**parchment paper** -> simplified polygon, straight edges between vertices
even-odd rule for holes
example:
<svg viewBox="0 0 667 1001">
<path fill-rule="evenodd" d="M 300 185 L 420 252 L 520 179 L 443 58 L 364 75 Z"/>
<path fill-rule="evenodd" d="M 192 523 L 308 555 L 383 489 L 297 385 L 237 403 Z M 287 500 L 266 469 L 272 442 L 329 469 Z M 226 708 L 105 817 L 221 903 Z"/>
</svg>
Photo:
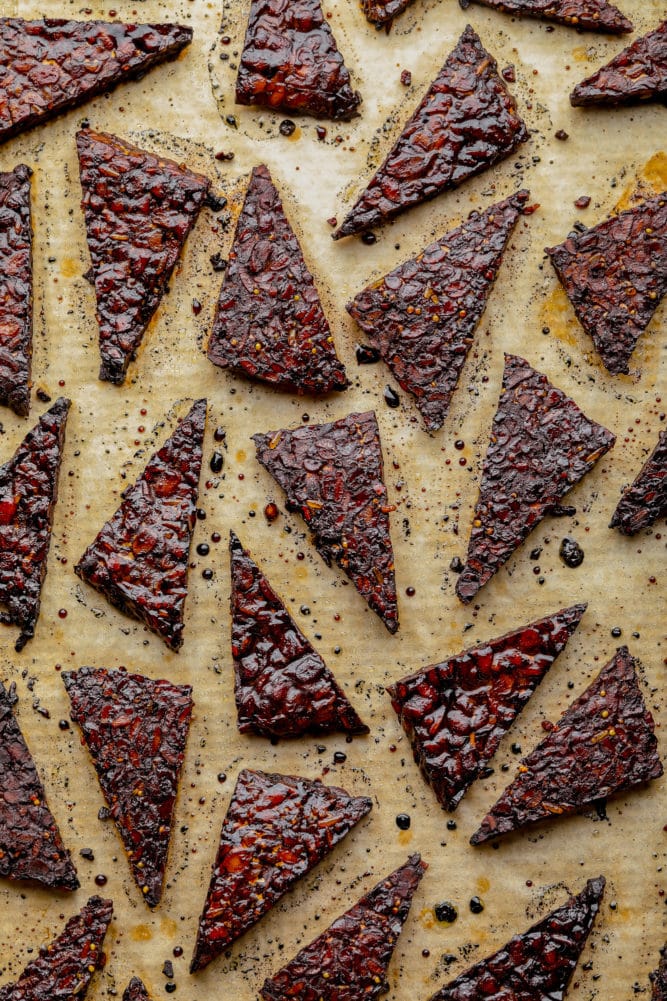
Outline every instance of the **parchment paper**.
<svg viewBox="0 0 667 1001">
<path fill-rule="evenodd" d="M 593 815 L 564 819 L 490 847 L 472 850 L 467 840 L 514 771 L 514 742 L 527 753 L 543 735 L 542 720 L 555 719 L 624 641 L 645 665 L 646 692 L 665 754 L 665 523 L 628 541 L 606 527 L 623 486 L 632 480 L 657 437 L 666 408 L 664 303 L 633 356 L 634 376 L 613 377 L 601 368 L 541 249 L 563 239 L 577 219 L 594 225 L 642 182 L 648 190 L 667 187 L 663 106 L 593 113 L 569 109 L 570 88 L 627 43 L 506 16 L 472 4 L 465 13 L 454 0 L 417 0 L 388 36 L 368 26 L 354 0 L 323 4 L 363 100 L 361 118 L 316 137 L 314 121 L 300 118 L 291 139 L 277 132 L 282 117 L 233 105 L 234 70 L 247 14 L 245 0 L 234 0 L 223 16 L 228 46 L 219 43 L 222 14 L 218 0 L 117 0 L 85 6 L 64 0 L 0 2 L 2 13 L 140 20 L 182 20 L 195 28 L 194 44 L 174 62 L 0 148 L 0 170 L 25 160 L 34 170 L 35 270 L 34 388 L 73 399 L 42 610 L 35 639 L 16 656 L 13 629 L 0 630 L 1 677 L 18 685 L 17 715 L 46 785 L 49 801 L 78 867 L 82 887 L 73 897 L 5 883 L 0 888 L 0 984 L 9 982 L 94 891 L 113 897 L 116 914 L 107 941 L 108 964 L 92 985 L 91 997 L 121 994 L 132 974 L 141 975 L 155 999 L 165 996 L 164 960 L 173 960 L 178 998 L 251 1000 L 268 976 L 414 850 L 430 863 L 390 968 L 391 1000 L 427 999 L 438 986 L 497 948 L 602 871 L 610 881 L 602 912 L 570 988 L 569 998 L 620 1001 L 648 993 L 648 977 L 666 937 L 664 780 L 610 802 L 606 822 Z M 99 383 L 94 294 L 82 277 L 88 264 L 73 135 L 82 120 L 207 172 L 229 198 L 229 213 L 203 212 L 124 388 Z M 381 396 L 391 374 L 382 366 L 357 368 L 354 351 L 358 335 L 343 306 L 362 287 L 480 208 L 527 185 L 540 211 L 519 223 L 441 433 L 428 437 L 409 398 L 390 411 Z M 211 366 L 202 351 L 222 278 L 208 263 L 211 253 L 226 256 L 249 172 L 261 160 L 269 165 L 314 274 L 353 385 L 348 392 L 322 402 L 293 398 L 233 378 Z M 57 667 L 119 666 L 193 685 L 196 707 L 178 804 L 164 901 L 150 913 L 132 879 L 117 831 L 97 816 L 103 797 L 76 728 L 60 730 L 69 708 Z M 456 600 L 450 561 L 465 552 L 480 469 L 499 392 L 505 349 L 521 354 L 618 436 L 617 445 L 570 495 L 576 517 L 545 520 L 468 609 Z M 582 599 L 589 603 L 582 625 L 492 760 L 494 775 L 474 785 L 456 813 L 453 831 L 419 774 L 382 686 L 417 668 Z M 269 916 L 198 977 L 186 973 L 223 818 L 238 771 L 244 765 L 322 778 L 374 797 L 374 812 Z M 469 21 L 502 67 L 516 66 L 515 92 L 532 137 L 516 156 L 455 192 L 410 212 L 379 233 L 376 245 L 331 241 L 328 217 L 342 218 Z M 372 407 L 377 411 L 385 453 L 402 627 L 392 638 L 339 573 L 325 567 L 254 455 L 252 432 L 327 420 Z M 210 403 L 200 504 L 206 515 L 195 530 L 184 645 L 178 656 L 76 579 L 72 566 L 185 406 L 185 400 L 205 394 Z M 236 734 L 229 636 L 227 532 L 235 528 L 372 728 L 369 738 L 307 739 L 275 745 Z M 45 408 L 34 396 L 29 421 L 3 410 L 0 461 L 5 461 Z M 621 0 L 640 34 L 666 16 L 662 0 Z M 586 551 L 583 566 L 571 571 L 557 557 L 561 538 L 573 534 Z M 227 432 L 226 469 L 216 478 L 207 469 L 217 425 Z M 436 922 L 432 908 L 443 899 L 454 903 L 460 916 L 452 926 Z M 273 526 L 262 515 L 270 498 L 284 511 Z M 394 822 L 399 811 L 411 814 L 411 827 L 403 833 Z M 479 895 L 486 909 L 474 916 L 467 903 Z M 593 199 L 584 212 L 572 205 L 581 194 Z M 205 540 L 212 550 L 202 558 L 194 547 Z M 412 71 L 411 87 L 400 84 L 403 69 Z M 93 863 L 78 856 L 82 848 L 93 848 Z M 213 159 L 220 151 L 235 153 L 231 162 Z"/>
</svg>

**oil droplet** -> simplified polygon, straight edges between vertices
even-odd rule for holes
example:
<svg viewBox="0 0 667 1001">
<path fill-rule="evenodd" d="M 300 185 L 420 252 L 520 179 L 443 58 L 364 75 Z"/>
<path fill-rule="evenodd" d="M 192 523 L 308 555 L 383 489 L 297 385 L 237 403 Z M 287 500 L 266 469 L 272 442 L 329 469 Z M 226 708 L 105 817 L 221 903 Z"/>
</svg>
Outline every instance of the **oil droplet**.
<svg viewBox="0 0 667 1001">
<path fill-rule="evenodd" d="M 247 453 L 242 449 L 238 449 L 235 457 L 237 462 L 241 463 L 245 461 L 247 457 Z"/>
<path fill-rule="evenodd" d="M 134 941 L 150 941 L 152 938 L 152 931 L 149 926 L 143 924 L 139 924 L 132 929 L 131 936 Z"/>
</svg>

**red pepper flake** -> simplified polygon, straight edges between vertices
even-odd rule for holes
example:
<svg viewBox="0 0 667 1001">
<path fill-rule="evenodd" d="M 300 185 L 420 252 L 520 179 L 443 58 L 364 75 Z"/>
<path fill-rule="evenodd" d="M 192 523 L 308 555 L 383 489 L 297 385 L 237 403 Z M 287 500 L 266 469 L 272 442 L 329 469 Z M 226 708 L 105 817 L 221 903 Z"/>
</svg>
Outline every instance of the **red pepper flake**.
<svg viewBox="0 0 667 1001">
<path fill-rule="evenodd" d="M 523 190 L 480 213 L 474 211 L 465 223 L 363 290 L 346 308 L 388 365 L 402 388 L 413 395 L 428 431 L 438 430 L 443 424 L 476 330 L 496 278 L 509 239 L 530 194 Z"/>
<path fill-rule="evenodd" d="M 355 734 L 368 734 L 369 728 L 360 718 L 337 683 L 333 674 L 300 630 L 264 575 L 232 532 L 230 536 L 231 575 L 232 649 L 235 673 L 235 693 L 239 732 L 268 737 L 295 737 L 304 734 L 322 734 L 340 731 Z"/>
<path fill-rule="evenodd" d="M 618 8 L 604 0 L 478 0 L 487 6 L 515 16 L 523 16 L 534 17 L 574 27 L 580 30 L 598 31 L 610 34 L 619 34 L 633 31 L 633 25 L 621 12 Z"/>
<path fill-rule="evenodd" d="M 330 27 L 323 15 L 320 0 L 300 0 L 298 5 L 286 4 L 280 0 L 251 0 L 249 17 L 236 85 L 237 104 L 266 106 L 272 110 L 303 113 L 318 118 L 346 120 L 356 116 L 361 97 L 351 87 L 349 74 Z"/>
<path fill-rule="evenodd" d="M 647 327 L 667 290 L 667 191 L 589 229 L 571 234 L 564 243 L 546 250 L 579 320 L 587 334 L 591 336 L 605 366 L 612 374 L 628 373 L 630 358 L 639 337 Z"/>
<path fill-rule="evenodd" d="M 32 172 L 26 165 L 20 164 L 10 172 L 0 174 L 0 405 L 11 407 L 18 416 L 28 417 L 30 406 L 31 365 L 33 328 L 32 321 L 33 293 L 31 212 L 30 203 L 30 179 Z M 0 22 L 0 38 L 2 31 L 2 22 Z"/>
<path fill-rule="evenodd" d="M 621 647 L 588 688 L 564 713 L 552 731 L 521 763 L 517 777 L 500 797 L 471 839 L 471 844 L 475 845 L 541 821 L 572 813 L 617 793 L 624 792 L 662 775 L 663 769 L 658 753 L 653 719 L 645 704 L 638 682 L 636 671 L 638 662 L 631 657 L 626 647 Z"/>
<path fill-rule="evenodd" d="M 662 431 L 652 452 L 633 482 L 624 492 L 615 510 L 609 527 L 616 527 L 625 535 L 633 535 L 651 525 L 659 518 L 667 515 L 667 431 Z"/>
<path fill-rule="evenodd" d="M 456 584 L 457 595 L 464 604 L 469 603 L 488 580 L 493 576 L 544 517 L 573 511 L 559 504 L 566 493 L 587 474 L 614 443 L 615 437 L 610 431 L 588 418 L 574 402 L 519 356 L 506 355 L 502 389 L 492 428 L 490 442 L 484 462 L 479 495 L 475 509 L 466 562 Z"/>
<path fill-rule="evenodd" d="M 159 451 L 154 454 L 136 483 L 125 490 L 122 504 L 87 549 L 75 567 L 78 576 L 105 596 L 110 603 L 127 614 L 143 622 L 173 650 L 179 650 L 183 641 L 183 617 L 187 586 L 189 551 L 195 521 L 207 401 L 198 399 Z"/>
<path fill-rule="evenodd" d="M 366 231 L 392 218 L 406 209 L 458 185 L 508 156 L 529 137 L 527 128 L 516 112 L 516 104 L 497 72 L 497 63 L 485 49 L 473 28 L 468 26 L 386 158 L 335 234 L 334 239 Z M 461 88 L 461 79 L 467 80 L 465 88 Z"/>
<path fill-rule="evenodd" d="M 54 998 L 76 997 L 81 1000 L 85 997 L 94 973 L 104 967 L 106 959 L 102 946 L 113 912 L 113 902 L 94 896 L 89 898 L 82 910 L 68 921 L 61 935 L 39 951 L 39 956 L 27 965 L 17 981 L 0 988 L 0 1001 L 50 1001 Z"/>
<path fill-rule="evenodd" d="M 81 22 L 67 19 L 25 20 L 18 18 L 1 18 L 0 23 L 0 47 L 5 65 L 12 67 L 11 76 L 4 77 L 0 90 L 0 143 L 112 89 L 121 82 L 141 75 L 154 66 L 177 56 L 192 40 L 193 29 L 173 24 L 129 24 L 95 21 Z"/>
<path fill-rule="evenodd" d="M 72 891 L 81 886 L 69 852 L 65 847 L 56 822 L 47 804 L 45 791 L 31 755 L 13 713 L 13 707 L 17 700 L 13 685 L 8 691 L 0 682 L 0 800 L 2 807 L 0 814 L 0 875 L 11 880 L 31 880 L 49 888 Z"/>
<path fill-rule="evenodd" d="M 570 96 L 570 103 L 574 106 L 603 106 L 612 107 L 651 99 L 662 100 L 667 88 L 667 21 L 663 21 L 656 29 L 637 39 L 600 69 L 575 87 Z"/>
<path fill-rule="evenodd" d="M 71 704 L 72 719 L 79 725 L 96 769 L 105 801 L 116 823 L 126 849 L 135 880 L 149 906 L 156 906 L 161 897 L 179 776 L 183 761 L 192 710 L 191 686 L 172 684 L 119 670 L 84 668 L 73 672 L 63 672 L 62 676 Z"/>
<path fill-rule="evenodd" d="M 497 749 L 500 742 L 578 626 L 586 606 L 577 604 L 441 662 L 425 668 L 387 687 L 393 707 L 411 743 L 415 760 L 443 809 L 453 811 L 472 783 L 478 778 Z"/>
<path fill-rule="evenodd" d="M 583 891 L 523 933 L 515 936 L 495 954 L 474 965 L 432 996 L 431 1001 L 459 1001 L 487 996 L 490 984 L 498 997 L 509 998 L 529 998 L 564 997 L 601 905 L 605 884 L 603 876 L 588 881 Z"/>
<path fill-rule="evenodd" d="M 312 870 L 372 808 L 372 801 L 365 797 L 352 797 L 343 789 L 297 776 L 281 775 L 243 769 L 240 773 L 222 828 L 220 841 L 204 909 L 200 919 L 191 972 L 203 969 L 271 909 L 298 880 Z"/>
<path fill-rule="evenodd" d="M 323 312 L 316 288 L 267 167 L 262 165 L 254 167 L 239 220 L 222 286 L 208 348 L 208 358 L 217 366 L 294 393 L 319 395 L 346 389 L 348 385 L 344 367 L 337 357 L 329 324 Z"/>
<path fill-rule="evenodd" d="M 398 629 L 398 617 L 393 552 L 389 530 L 389 517 L 386 510 L 387 494 L 383 476 L 383 460 L 377 420 L 373 411 L 361 414 L 353 414 L 333 423 L 308 426 L 253 435 L 258 459 L 286 493 L 288 509 L 301 513 L 313 534 L 313 542 L 327 564 L 336 563 L 346 574 L 392 634 Z"/>
<path fill-rule="evenodd" d="M 516 82 L 516 76 L 515 67 L 512 63 L 502 69 L 501 74 L 504 80 L 509 83 L 513 83 Z"/>
<path fill-rule="evenodd" d="M 406 863 L 384 879 L 312 942 L 299 951 L 297 955 L 271 978 L 266 980 L 260 992 L 263 1001 L 310 1001 L 314 998 L 324 1001 L 340 1001 L 342 983 L 348 997 L 373 999 L 388 989 L 387 970 L 399 936 L 409 912 L 413 896 L 427 866 L 416 853 Z"/>
<path fill-rule="evenodd" d="M 400 81 L 403 86 L 409 87 L 412 82 L 412 73 L 408 70 L 402 70 L 400 77 Z"/>
<path fill-rule="evenodd" d="M 575 200 L 574 204 L 577 209 L 585 209 L 589 207 L 591 201 L 591 197 L 586 195 L 587 196 L 580 196 Z"/>
<path fill-rule="evenodd" d="M 19 652 L 33 636 L 40 609 L 41 592 L 47 569 L 47 559 L 50 545 L 54 505 L 56 499 L 66 424 L 70 403 L 69 399 L 61 398 L 43 416 L 17 449 L 13 457 L 0 468 L 0 623 L 16 626 L 21 630 L 14 647 Z"/>
<path fill-rule="evenodd" d="M 90 279 L 95 288 L 101 359 L 100 380 L 123 384 L 127 369 L 164 294 L 187 237 L 206 199 L 210 186 L 207 178 L 171 161 L 140 149 L 112 135 L 85 129 L 76 136 L 88 244 L 91 260 Z"/>
</svg>

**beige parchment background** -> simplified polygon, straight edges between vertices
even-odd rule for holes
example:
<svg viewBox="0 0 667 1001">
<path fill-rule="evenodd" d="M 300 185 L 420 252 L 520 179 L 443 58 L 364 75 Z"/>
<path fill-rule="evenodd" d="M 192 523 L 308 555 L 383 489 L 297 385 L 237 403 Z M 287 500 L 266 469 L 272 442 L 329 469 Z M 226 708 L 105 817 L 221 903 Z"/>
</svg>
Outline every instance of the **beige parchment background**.
<svg viewBox="0 0 667 1001">
<path fill-rule="evenodd" d="M 591 816 L 566 819 L 505 841 L 499 849 L 469 847 L 467 839 L 514 771 L 514 741 L 526 752 L 543 736 L 541 721 L 556 718 L 624 641 L 645 665 L 646 693 L 665 755 L 665 523 L 628 541 L 606 527 L 622 486 L 632 479 L 656 439 L 667 404 L 664 304 L 635 353 L 636 374 L 612 378 L 593 355 L 541 249 L 564 238 L 576 219 L 594 225 L 641 182 L 648 189 L 667 187 L 664 106 L 592 114 L 569 108 L 571 87 L 626 42 L 510 18 L 473 4 L 465 13 L 454 0 L 417 0 L 388 36 L 368 26 L 354 0 L 323 4 L 364 101 L 361 118 L 316 137 L 315 122 L 303 118 L 289 140 L 277 132 L 281 117 L 233 105 L 233 70 L 245 24 L 246 0 L 234 0 L 223 16 L 230 45 L 220 46 L 220 0 L 115 0 L 103 3 L 16 0 L 0 4 L 4 14 L 185 21 L 195 28 L 194 43 L 177 62 L 1 147 L 0 170 L 24 161 L 32 167 L 35 232 L 35 389 L 73 398 L 41 616 L 35 639 L 17 656 L 12 629 L 0 631 L 2 680 L 18 684 L 17 713 L 83 885 L 73 897 L 5 883 L 0 888 L 0 985 L 16 977 L 29 959 L 95 891 L 113 897 L 116 915 L 107 939 L 108 966 L 94 981 L 90 997 L 121 995 L 131 974 L 142 976 L 154 998 L 165 997 L 163 962 L 173 960 L 179 999 L 256 998 L 262 981 L 413 850 L 430 863 L 391 966 L 391 1001 L 424 998 L 603 871 L 609 879 L 606 901 L 569 993 L 571 999 L 621 1001 L 648 994 L 648 975 L 665 940 L 665 782 L 609 802 L 607 822 Z M 228 213 L 203 212 L 125 387 L 100 383 L 93 292 L 82 277 L 88 264 L 73 136 L 82 120 L 207 172 L 230 200 Z M 391 374 L 382 366 L 358 368 L 353 349 L 358 336 L 343 306 L 361 287 L 461 222 L 462 218 L 525 185 L 541 209 L 519 223 L 443 430 L 429 438 L 407 396 L 391 411 L 381 396 Z M 222 278 L 208 263 L 211 253 L 227 255 L 248 172 L 260 160 L 269 165 L 321 291 L 337 345 L 353 383 L 348 392 L 324 401 L 291 398 L 231 377 L 210 366 L 202 350 Z M 547 519 L 468 609 L 457 603 L 449 563 L 465 551 L 481 463 L 500 386 L 504 349 L 522 354 L 618 436 L 617 446 L 570 496 L 579 513 L 570 519 Z M 453 831 L 418 773 L 382 686 L 419 667 L 582 599 L 590 604 L 578 632 L 500 748 L 491 778 L 475 784 L 456 813 Z M 69 708 L 57 667 L 118 666 L 193 685 L 196 706 L 177 809 L 164 899 L 151 913 L 134 885 L 115 826 L 96 817 L 103 798 L 76 729 L 58 729 Z M 221 823 L 239 769 L 244 765 L 323 778 L 374 798 L 374 812 L 281 905 L 202 974 L 190 978 L 187 969 Z M 514 157 L 460 189 L 405 215 L 367 247 L 357 240 L 332 243 L 327 218 L 341 218 L 470 20 L 501 66 L 515 65 L 514 91 L 532 137 Z M 350 585 L 319 559 L 294 515 L 268 526 L 262 508 L 283 498 L 254 458 L 251 433 L 376 408 L 384 446 L 401 614 L 401 631 L 392 638 Z M 204 394 L 210 402 L 200 503 L 207 515 L 195 532 L 184 647 L 178 656 L 76 579 L 71 567 L 187 403 Z M 372 728 L 368 738 L 306 739 L 278 745 L 236 734 L 229 638 L 227 532 L 236 529 Z M 45 408 L 34 396 L 30 420 L 1 413 L 0 462 L 4 462 Z M 641 34 L 666 14 L 661 0 L 621 0 Z M 568 570 L 558 558 L 560 540 L 571 533 L 586 550 L 582 567 Z M 224 472 L 216 478 L 207 470 L 218 425 L 228 433 Z M 444 899 L 456 904 L 460 917 L 451 927 L 434 921 L 433 906 Z M 400 832 L 394 820 L 399 811 L 411 814 L 410 831 Z M 467 902 L 481 896 L 484 912 L 473 916 Z M 590 194 L 590 208 L 578 212 L 573 202 Z M 202 558 L 194 547 L 205 540 L 212 549 Z M 219 151 L 234 151 L 233 161 L 214 160 Z M 93 881 L 99 872 L 109 879 L 101 892 Z M 411 87 L 400 84 L 403 69 L 412 71 Z M 81 848 L 93 848 L 94 862 L 79 857 Z"/>
</svg>

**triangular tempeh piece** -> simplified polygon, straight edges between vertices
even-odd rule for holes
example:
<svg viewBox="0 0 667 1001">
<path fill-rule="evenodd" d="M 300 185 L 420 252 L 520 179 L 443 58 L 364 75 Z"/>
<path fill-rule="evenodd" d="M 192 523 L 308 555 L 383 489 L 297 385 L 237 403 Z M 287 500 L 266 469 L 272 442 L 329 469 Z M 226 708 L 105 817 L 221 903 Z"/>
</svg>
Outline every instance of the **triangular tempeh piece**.
<svg viewBox="0 0 667 1001">
<path fill-rule="evenodd" d="M 373 803 L 367 797 L 351 797 L 345 790 L 298 776 L 281 775 L 243 769 L 240 773 L 222 828 L 220 841 L 204 908 L 200 919 L 191 972 L 203 969 L 274 906 L 295 884 L 327 855 L 371 809 Z"/>
<path fill-rule="evenodd" d="M 580 30 L 596 31 L 612 34 L 621 34 L 633 31 L 632 22 L 615 6 L 605 0 L 476 0 L 487 6 L 514 16 L 534 17 L 570 26 Z"/>
<path fill-rule="evenodd" d="M 345 120 L 354 116 L 361 101 L 360 95 L 352 90 L 349 74 L 319 0 L 302 0 L 296 5 L 278 0 L 251 0 L 249 17 L 236 84 L 236 100 L 239 104 L 264 106 L 269 109 L 308 114 L 317 118 Z"/>
<path fill-rule="evenodd" d="M 387 970 L 399 936 L 409 912 L 414 893 L 427 866 L 416 853 L 402 866 L 386 877 L 312 942 L 300 950 L 298 954 L 263 985 L 260 994 L 265 1001 L 338 1001 L 344 998 L 372 999 L 389 990 Z"/>
<path fill-rule="evenodd" d="M 664 101 L 667 97 L 667 19 L 654 30 L 639 38 L 596 72 L 575 86 L 570 96 L 570 103 L 574 106 L 593 106 L 610 107 L 653 99 Z"/>
<path fill-rule="evenodd" d="M 495 954 L 477 963 L 431 997 L 430 1001 L 471 1001 L 487 997 L 507 1001 L 562 1001 L 600 908 L 606 881 L 602 876 L 588 881 L 583 891 L 538 922 L 525 932 L 515 936 Z"/>
<path fill-rule="evenodd" d="M 612 517 L 609 527 L 617 527 L 624 535 L 633 535 L 652 524 L 659 518 L 667 515 L 667 431 L 661 431 L 655 447 L 632 484 L 625 489 Z"/>
<path fill-rule="evenodd" d="M 45 122 L 60 113 L 80 105 L 98 95 L 106 93 L 120 83 L 143 74 L 155 65 L 176 57 L 192 41 L 193 29 L 175 24 L 125 24 L 121 22 L 80 21 L 57 18 L 27 21 L 21 18 L 0 18 L 0 49 L 3 55 L 0 70 L 0 142 Z"/>
<path fill-rule="evenodd" d="M 391 633 L 399 629 L 393 551 L 389 530 L 389 507 L 383 473 L 383 460 L 377 420 L 373 411 L 360 414 L 353 414 L 332 423 L 279 430 L 253 436 L 259 460 L 286 493 L 288 507 L 301 514 L 313 534 L 313 542 L 327 564 L 340 566 Z"/>
<path fill-rule="evenodd" d="M 81 727 L 83 739 L 91 755 L 110 814 L 116 823 L 126 849 L 135 880 L 149 906 L 155 907 L 161 898 L 180 771 L 183 763 L 192 710 L 191 685 L 176 685 L 120 670 L 84 668 L 77 671 L 63 673 L 62 677 L 71 703 L 71 718 Z"/>
<path fill-rule="evenodd" d="M 412 745 L 414 757 L 443 808 L 453 811 L 469 787 L 479 776 L 497 749 L 500 742 L 578 626 L 587 605 L 575 605 L 436 664 L 423 668 L 387 687 L 395 711 Z"/>
<path fill-rule="evenodd" d="M 586 333 L 591 337 L 604 365 L 612 374 L 627 373 L 631 356 L 639 337 L 646 329 L 667 291 L 667 190 L 587 230 L 570 234 L 565 242 L 546 250 L 578 318 Z"/>
<path fill-rule="evenodd" d="M 210 180 L 170 160 L 138 148 L 111 134 L 83 129 L 76 136 L 87 240 L 91 259 L 90 279 L 95 288 L 101 362 L 99 379 L 120 385 L 124 382 L 128 366 L 142 341 L 146 329 L 167 290 L 174 268 L 209 191 Z"/>
<path fill-rule="evenodd" d="M 65 430 L 70 401 L 61 397 L 42 417 L 18 448 L 12 459 L 0 467 L 0 623 L 19 626 L 20 632 L 14 648 L 19 652 L 33 636 L 40 609 L 41 592 L 47 569 L 47 559 L 50 546 L 54 507 L 57 499 L 59 475 L 65 438 Z"/>
<path fill-rule="evenodd" d="M 34 880 L 49 888 L 75 890 L 80 884 L 68 851 L 63 844 L 59 829 L 47 803 L 45 791 L 29 749 L 13 713 L 16 697 L 0 683 L 0 876 L 14 880 Z"/>
<path fill-rule="evenodd" d="M 479 496 L 476 504 L 465 566 L 457 581 L 456 592 L 463 604 L 469 603 L 488 580 L 494 575 L 545 516 L 560 513 L 560 499 L 594 467 L 597 460 L 612 447 L 616 438 L 607 429 L 588 418 L 574 402 L 519 356 L 506 355 L 502 389 L 483 466 Z"/>
<path fill-rule="evenodd" d="M 317 290 L 268 169 L 264 164 L 253 169 L 231 249 L 207 351 L 209 359 L 217 366 L 294 393 L 319 395 L 347 388 L 348 382 L 343 365 L 337 357 L 329 324 L 323 311 Z"/>
<path fill-rule="evenodd" d="M 573 813 L 611 795 L 626 791 L 662 775 L 663 769 L 658 753 L 653 718 L 646 706 L 638 683 L 635 661 L 623 646 L 578 699 L 568 708 L 543 741 L 520 763 L 517 776 L 500 797 L 471 839 L 471 844 L 476 845 L 541 821 Z"/>
<path fill-rule="evenodd" d="M 83 1001 L 95 972 L 103 968 L 106 960 L 102 947 L 113 912 L 112 902 L 93 895 L 80 912 L 69 920 L 60 936 L 39 950 L 39 955 L 28 964 L 16 982 L 0 988 L 0 1001 L 52 1001 L 70 998 Z"/>
<path fill-rule="evenodd" d="M 527 127 L 517 113 L 515 102 L 498 73 L 496 61 L 485 49 L 475 31 L 468 25 L 417 109 L 409 120 L 386 158 L 335 233 L 334 239 L 362 232 L 387 221 L 406 209 L 457 186 L 508 156 L 528 137 Z"/>
<path fill-rule="evenodd" d="M 11 407 L 19 416 L 27 416 L 30 408 L 31 366 L 33 334 L 33 317 L 32 232 L 31 228 L 30 179 L 32 172 L 26 165 L 20 164 L 11 171 L 0 175 L 0 404 Z"/>
<path fill-rule="evenodd" d="M 355 734 L 368 734 L 369 728 L 361 720 L 323 660 L 299 629 L 264 575 L 232 531 L 230 540 L 231 575 L 232 649 L 235 671 L 235 692 L 239 731 L 267 737 L 293 737 L 308 733 L 321 734 L 339 731 Z"/>
<path fill-rule="evenodd" d="M 86 550 L 75 567 L 78 576 L 105 596 L 110 603 L 132 617 L 143 622 L 174 651 L 182 646 L 184 606 L 187 595 L 189 552 L 195 522 L 207 400 L 198 400 L 160 449 L 153 455 L 139 479 L 124 491 L 121 505 Z"/>
<path fill-rule="evenodd" d="M 466 222 L 359 293 L 347 308 L 389 367 L 403 389 L 413 394 L 427 430 L 434 431 L 442 426 L 477 327 L 498 273 L 506 246 L 530 193 L 524 190 L 480 212 L 473 212 Z"/>
</svg>

